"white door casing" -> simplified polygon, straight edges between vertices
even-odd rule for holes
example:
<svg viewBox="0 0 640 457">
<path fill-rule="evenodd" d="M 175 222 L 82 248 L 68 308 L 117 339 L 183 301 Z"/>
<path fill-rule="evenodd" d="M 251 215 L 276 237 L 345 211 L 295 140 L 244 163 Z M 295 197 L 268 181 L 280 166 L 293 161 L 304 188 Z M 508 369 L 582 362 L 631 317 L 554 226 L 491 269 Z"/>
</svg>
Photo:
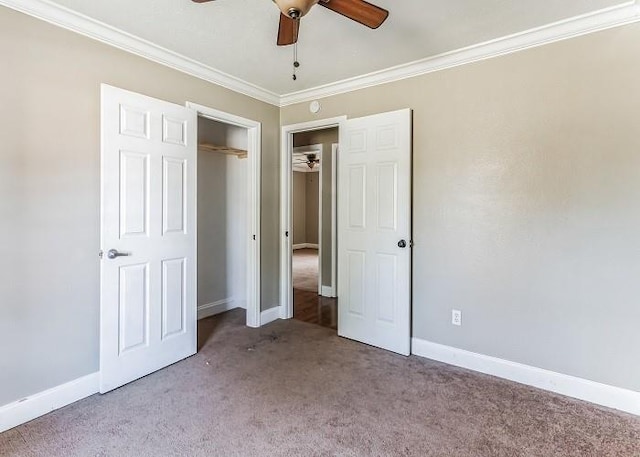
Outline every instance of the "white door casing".
<svg viewBox="0 0 640 457">
<path fill-rule="evenodd" d="M 283 126 L 281 130 L 281 158 L 280 191 L 281 218 L 280 223 L 281 232 L 280 253 L 280 293 L 281 301 L 279 313 L 280 318 L 288 319 L 293 318 L 292 254 L 293 241 L 292 232 L 292 169 L 293 137 L 295 133 L 307 132 L 337 127 L 340 131 L 342 122 L 346 121 L 346 116 L 337 117 Z"/>
<path fill-rule="evenodd" d="M 410 354 L 411 266 L 411 113 L 409 109 L 349 120 L 343 124 L 341 130 L 338 163 L 338 290 L 339 304 L 338 335 L 405 355 Z M 398 245 L 401 239 L 407 245 L 403 248 Z"/>
<path fill-rule="evenodd" d="M 101 97 L 102 156 L 101 169 L 101 314 L 100 337 L 100 392 L 106 392 L 194 354 L 196 349 L 196 189 L 197 119 L 194 110 L 102 84 Z M 109 258 L 108 252 L 113 249 L 127 256 Z"/>
<path fill-rule="evenodd" d="M 248 246 L 246 260 L 246 325 L 253 328 L 261 326 L 261 302 L 260 298 L 261 280 L 260 252 L 261 248 L 261 227 L 260 223 L 261 217 L 261 154 L 262 128 L 260 122 L 245 118 L 192 102 L 187 102 L 186 106 L 196 112 L 200 116 L 214 121 L 247 129 L 248 139 L 248 149 L 247 154 L 249 178 L 247 192 L 248 196 L 247 207 L 247 242 Z"/>
</svg>

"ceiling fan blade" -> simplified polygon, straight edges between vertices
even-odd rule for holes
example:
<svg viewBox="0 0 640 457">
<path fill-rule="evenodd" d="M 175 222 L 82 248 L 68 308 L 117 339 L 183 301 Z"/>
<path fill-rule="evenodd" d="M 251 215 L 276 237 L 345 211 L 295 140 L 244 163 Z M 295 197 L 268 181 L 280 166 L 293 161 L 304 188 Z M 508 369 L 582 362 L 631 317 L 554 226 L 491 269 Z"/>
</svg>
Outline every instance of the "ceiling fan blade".
<svg viewBox="0 0 640 457">
<path fill-rule="evenodd" d="M 298 39 L 299 27 L 299 20 L 290 18 L 281 13 L 278 33 L 277 44 L 279 46 L 283 46 L 290 45 L 296 43 Z"/>
<path fill-rule="evenodd" d="M 344 16 L 368 27 L 374 29 L 378 28 L 387 18 L 390 13 L 386 10 L 363 0 L 327 0 L 329 1 L 320 0 L 318 4 L 327 8 Z"/>
<path fill-rule="evenodd" d="M 198 3 L 204 3 L 209 2 L 214 0 L 192 0 L 193 2 Z"/>
</svg>

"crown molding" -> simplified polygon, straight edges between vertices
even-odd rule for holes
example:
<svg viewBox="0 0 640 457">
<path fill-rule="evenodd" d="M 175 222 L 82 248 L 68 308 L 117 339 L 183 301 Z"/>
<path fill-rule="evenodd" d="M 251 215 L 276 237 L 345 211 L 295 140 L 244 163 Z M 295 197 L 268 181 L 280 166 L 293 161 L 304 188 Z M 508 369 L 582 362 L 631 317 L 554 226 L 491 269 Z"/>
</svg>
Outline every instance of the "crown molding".
<svg viewBox="0 0 640 457">
<path fill-rule="evenodd" d="M 282 95 L 280 99 L 280 107 L 314 100 L 414 77 L 524 50 L 635 22 L 640 21 L 640 1 L 628 1 L 615 6 L 529 30 L 420 60 L 313 88 Z"/>
<path fill-rule="evenodd" d="M 62 6 L 46 0 L 0 0 L 0 5 L 2 5 L 96 40 L 190 75 L 256 99 L 276 106 L 280 104 L 280 95 L 213 68 L 106 24 Z"/>
<path fill-rule="evenodd" d="M 492 58 L 635 22 L 640 21 L 640 0 L 627 1 L 615 6 L 504 37 L 438 55 L 359 76 L 312 88 L 281 95 L 208 66 L 187 57 L 47 0 L 0 0 L 0 5 L 13 9 L 155 62 L 272 105 L 282 107 L 332 96 L 382 84 L 389 83 Z"/>
</svg>

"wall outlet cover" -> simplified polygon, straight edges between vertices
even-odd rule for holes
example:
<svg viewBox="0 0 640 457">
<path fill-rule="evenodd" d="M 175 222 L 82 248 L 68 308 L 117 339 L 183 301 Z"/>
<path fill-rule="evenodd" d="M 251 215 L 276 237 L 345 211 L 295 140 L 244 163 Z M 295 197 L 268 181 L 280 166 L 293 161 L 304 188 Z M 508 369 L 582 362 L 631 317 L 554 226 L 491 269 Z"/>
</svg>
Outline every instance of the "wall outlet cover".
<svg viewBox="0 0 640 457">
<path fill-rule="evenodd" d="M 457 326 L 461 326 L 462 322 L 461 311 L 459 310 L 454 310 L 456 309 L 452 310 L 452 324 Z"/>
</svg>

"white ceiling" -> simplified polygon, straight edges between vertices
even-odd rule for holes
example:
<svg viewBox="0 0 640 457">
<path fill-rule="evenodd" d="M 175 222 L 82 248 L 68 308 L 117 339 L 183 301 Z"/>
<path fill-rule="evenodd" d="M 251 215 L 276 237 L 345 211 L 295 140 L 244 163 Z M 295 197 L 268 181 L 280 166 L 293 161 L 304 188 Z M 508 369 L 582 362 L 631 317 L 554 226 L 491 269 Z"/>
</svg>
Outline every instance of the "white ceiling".
<svg viewBox="0 0 640 457">
<path fill-rule="evenodd" d="M 277 47 L 275 43 L 278 26 L 279 10 L 270 0 L 219 0 L 199 5 L 189 0 L 112 0 L 108 1 L 56 0 L 54 2 L 204 64 L 281 95 L 326 84 L 421 59 L 623 3 L 617 0 L 368 0 L 390 11 L 389 19 L 377 30 L 371 30 L 319 6 L 302 19 L 298 52 L 301 65 L 296 82 L 292 81 L 292 47 Z"/>
</svg>

